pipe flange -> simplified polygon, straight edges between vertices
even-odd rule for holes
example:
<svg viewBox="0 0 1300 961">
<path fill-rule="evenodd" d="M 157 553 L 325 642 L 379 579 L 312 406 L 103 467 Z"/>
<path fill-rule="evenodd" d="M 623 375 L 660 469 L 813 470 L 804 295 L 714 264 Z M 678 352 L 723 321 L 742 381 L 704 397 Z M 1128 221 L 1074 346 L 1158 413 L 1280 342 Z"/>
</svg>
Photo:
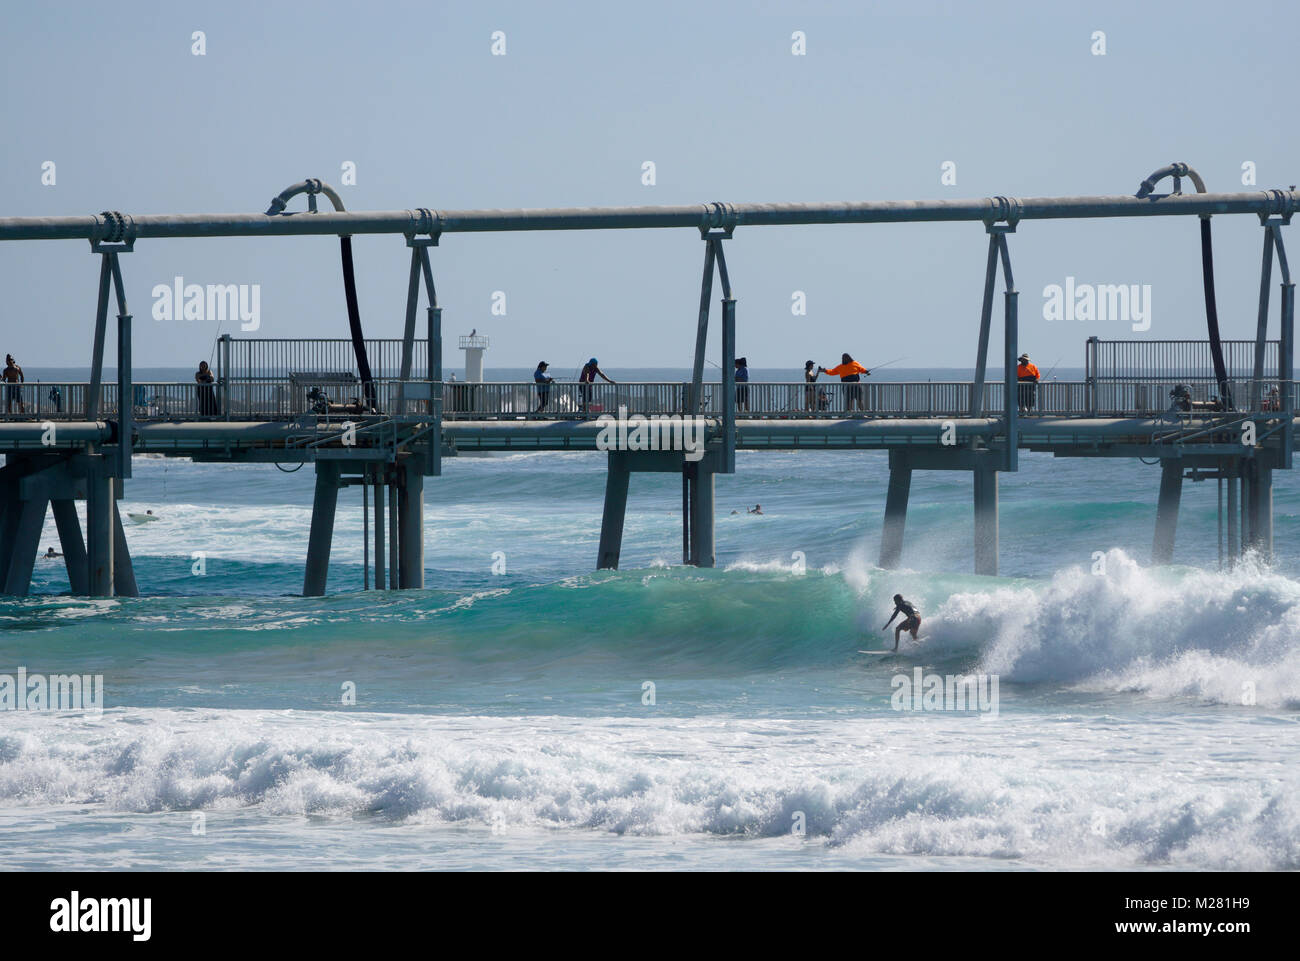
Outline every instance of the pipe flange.
<svg viewBox="0 0 1300 961">
<path fill-rule="evenodd" d="M 987 228 L 991 229 L 999 223 L 1004 222 L 1008 231 L 1013 233 L 1023 213 L 1023 205 L 1019 199 L 1013 197 L 997 196 L 988 199 L 989 211 L 984 220 Z"/>
<path fill-rule="evenodd" d="M 133 219 L 117 211 L 104 211 L 94 218 L 95 225 L 90 242 L 93 252 L 128 252 L 132 250 L 135 238 L 135 225 Z"/>
<path fill-rule="evenodd" d="M 722 232 L 718 235 L 725 238 L 732 238 L 738 219 L 733 205 L 722 202 L 713 202 L 702 205 L 703 212 L 700 227 L 701 237 L 708 237 L 714 230 Z"/>
<path fill-rule="evenodd" d="M 436 211 L 429 208 L 417 208 L 407 211 L 411 221 L 410 227 L 405 231 L 407 247 L 428 246 L 438 246 L 441 233 L 441 215 Z"/>
</svg>

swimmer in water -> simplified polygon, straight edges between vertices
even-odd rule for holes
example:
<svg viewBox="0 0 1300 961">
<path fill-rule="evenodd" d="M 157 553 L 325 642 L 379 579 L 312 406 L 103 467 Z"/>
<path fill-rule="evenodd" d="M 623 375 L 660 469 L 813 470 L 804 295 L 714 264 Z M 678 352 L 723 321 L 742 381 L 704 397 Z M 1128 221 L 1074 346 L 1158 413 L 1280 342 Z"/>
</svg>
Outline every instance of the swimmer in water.
<svg viewBox="0 0 1300 961">
<path fill-rule="evenodd" d="M 900 613 L 904 615 L 904 620 L 895 628 L 895 640 L 894 651 L 898 650 L 900 636 L 903 631 L 908 631 L 916 642 L 917 635 L 921 622 L 921 618 L 915 606 L 908 602 L 899 594 L 895 594 L 893 598 L 895 605 L 893 613 L 881 630 L 886 630 L 893 621 Z"/>
<path fill-rule="evenodd" d="M 52 559 L 64 556 L 60 553 L 56 552 L 51 545 L 43 556 L 46 559 Z"/>
</svg>

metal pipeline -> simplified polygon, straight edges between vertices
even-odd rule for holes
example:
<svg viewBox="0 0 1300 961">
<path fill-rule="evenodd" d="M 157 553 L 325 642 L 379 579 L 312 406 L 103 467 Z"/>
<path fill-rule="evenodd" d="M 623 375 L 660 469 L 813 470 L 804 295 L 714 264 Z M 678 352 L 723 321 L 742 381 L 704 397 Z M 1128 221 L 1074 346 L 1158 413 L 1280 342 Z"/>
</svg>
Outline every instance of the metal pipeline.
<svg viewBox="0 0 1300 961">
<path fill-rule="evenodd" d="M 367 407 L 374 409 L 376 404 L 376 389 L 370 366 L 359 314 L 351 240 L 351 235 L 340 234 L 341 260 L 350 333 Z M 335 189 L 320 179 L 309 178 L 287 188 L 273 199 L 265 216 L 290 216 L 285 213 L 288 201 L 299 194 L 307 193 L 310 203 L 310 214 L 316 215 L 315 194 L 324 194 L 331 202 L 336 213 L 346 213 L 343 202 Z"/>
<path fill-rule="evenodd" d="M 422 208 L 396 211 L 324 212 L 307 215 L 230 214 L 171 214 L 130 216 L 112 212 L 89 216 L 0 218 L 0 240 L 81 239 L 100 241 L 216 236 L 258 236 L 396 234 L 554 230 L 677 228 L 716 229 L 728 226 L 766 226 L 839 223 L 996 222 L 1012 216 L 1018 220 L 1035 220 L 1228 214 L 1287 215 L 1300 212 L 1300 191 L 1265 190 L 1246 193 L 1151 196 L 1088 196 L 1053 198 L 991 198 L 945 201 L 854 202 L 766 204 L 719 204 L 649 207 L 439 211 Z"/>
<path fill-rule="evenodd" d="M 1233 410 L 1233 404 L 1224 356 L 1218 319 L 1214 279 L 1210 213 L 1203 213 L 1201 217 L 1200 233 L 1204 300 L 1206 308 L 1208 338 L 1216 378 L 1225 410 Z M 1196 170 L 1185 163 L 1173 163 L 1157 169 L 1142 182 L 1136 195 L 1136 199 L 1144 199 L 1151 195 L 1158 183 L 1166 177 L 1175 177 L 1175 191 L 1170 196 L 1180 196 L 1180 179 L 1185 176 L 1192 181 L 1198 194 L 1207 193 L 1204 181 Z"/>
</svg>

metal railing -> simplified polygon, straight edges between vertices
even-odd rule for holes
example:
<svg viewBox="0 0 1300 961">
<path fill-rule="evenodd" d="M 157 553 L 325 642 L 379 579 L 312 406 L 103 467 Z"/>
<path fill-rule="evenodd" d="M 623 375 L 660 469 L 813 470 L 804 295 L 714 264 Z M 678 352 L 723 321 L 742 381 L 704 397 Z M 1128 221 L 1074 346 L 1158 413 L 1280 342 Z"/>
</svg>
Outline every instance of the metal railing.
<svg viewBox="0 0 1300 961">
<path fill-rule="evenodd" d="M 1205 340 L 1105 340 L 1090 338 L 1086 343 L 1085 371 L 1089 378 L 1110 379 L 1131 379 L 1142 376 L 1197 378 L 1214 378 L 1214 371 L 1209 342 Z M 1226 370 L 1231 379 L 1248 379 L 1254 376 L 1256 340 L 1223 340 L 1222 346 Z M 1278 372 L 1279 340 L 1266 341 L 1264 371 Z"/>
<path fill-rule="evenodd" d="M 519 419 L 590 419 L 619 413 L 653 415 L 684 414 L 689 387 L 686 382 L 556 383 L 540 386 L 532 382 L 463 383 L 376 378 L 375 406 L 365 406 L 360 383 L 350 375 L 298 373 L 215 385 L 169 382 L 146 382 L 133 384 L 133 418 L 140 422 L 178 420 L 292 420 L 305 415 L 380 415 L 388 417 L 428 418 L 441 396 L 444 420 Z M 737 415 L 739 419 L 876 417 L 907 418 L 969 416 L 972 383 L 928 381 L 863 383 L 753 383 L 737 385 Z M 1171 377 L 1047 382 L 1018 388 L 1017 402 L 1030 416 L 1101 417 L 1155 416 L 1174 408 L 1173 389 L 1185 384 L 1193 413 L 1212 413 L 1219 386 L 1212 379 Z M 43 383 L 3 386 L 0 420 L 85 420 L 88 383 Z M 118 385 L 102 384 L 97 418 L 113 420 L 120 416 Z M 716 417 L 723 415 L 722 384 L 705 383 L 699 413 Z M 1281 382 L 1266 378 L 1262 383 L 1260 414 L 1280 413 Z M 984 385 L 983 415 L 996 418 L 1003 409 L 1003 384 L 999 382 Z M 1251 379 L 1230 381 L 1234 397 L 1247 398 Z"/>
<path fill-rule="evenodd" d="M 252 382 L 281 379 L 296 371 L 337 371 L 358 372 L 352 340 L 344 338 L 329 339 L 309 338 L 239 338 L 227 335 L 220 339 L 217 355 L 217 376 L 228 382 Z M 365 342 L 368 361 L 374 378 L 394 378 L 401 374 L 402 339 L 367 338 Z M 412 345 L 412 376 L 425 376 L 428 370 L 428 341 L 417 337 Z"/>
</svg>

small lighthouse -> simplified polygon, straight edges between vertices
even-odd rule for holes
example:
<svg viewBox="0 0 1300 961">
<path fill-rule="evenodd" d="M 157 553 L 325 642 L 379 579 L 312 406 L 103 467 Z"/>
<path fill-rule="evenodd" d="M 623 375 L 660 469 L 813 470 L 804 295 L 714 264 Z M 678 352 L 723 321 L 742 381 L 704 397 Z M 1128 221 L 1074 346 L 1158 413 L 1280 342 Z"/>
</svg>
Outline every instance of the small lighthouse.
<svg viewBox="0 0 1300 961">
<path fill-rule="evenodd" d="M 462 335 L 459 339 L 459 348 L 465 352 L 464 369 L 466 383 L 483 383 L 483 362 L 484 354 L 490 345 L 489 338 L 478 334 L 476 328 L 468 335 Z"/>
</svg>

